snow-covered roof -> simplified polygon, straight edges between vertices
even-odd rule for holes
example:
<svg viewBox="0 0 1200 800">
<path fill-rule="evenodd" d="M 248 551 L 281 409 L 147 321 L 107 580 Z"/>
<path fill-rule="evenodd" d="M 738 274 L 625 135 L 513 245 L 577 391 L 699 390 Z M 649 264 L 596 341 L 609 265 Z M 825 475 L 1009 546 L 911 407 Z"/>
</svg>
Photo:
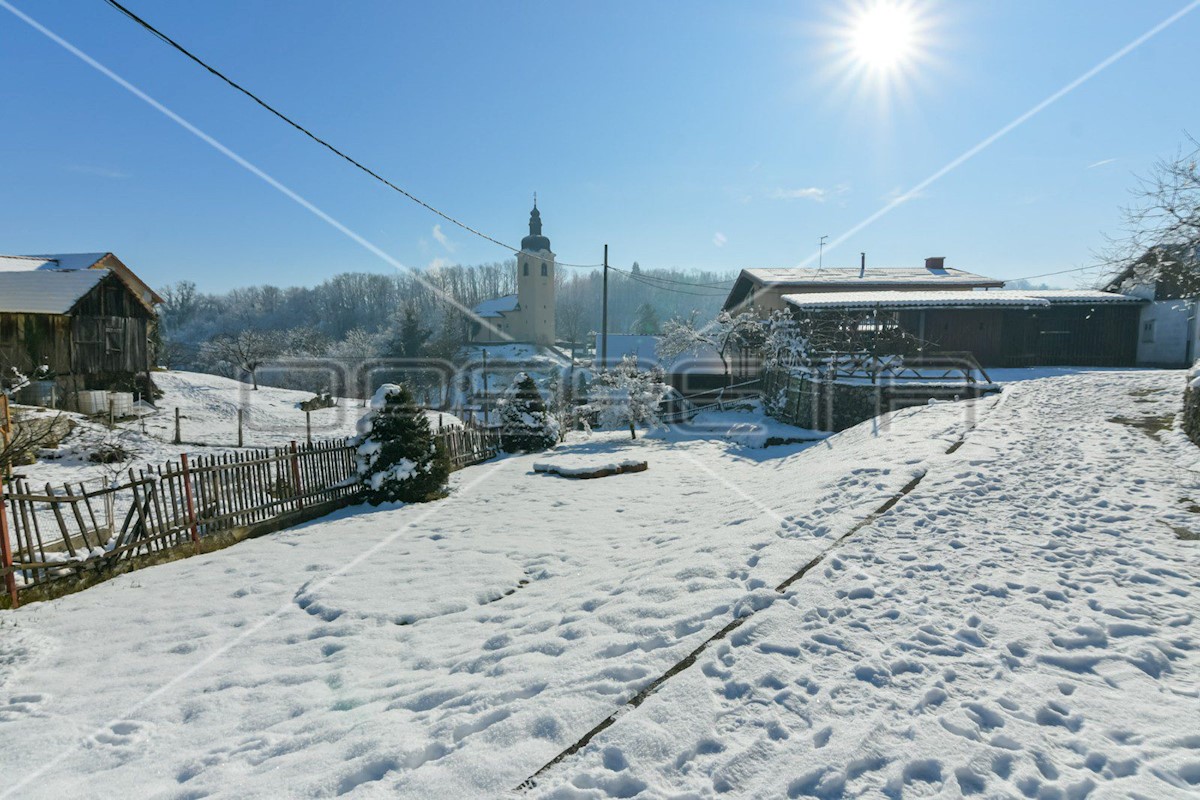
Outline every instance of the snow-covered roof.
<svg viewBox="0 0 1200 800">
<path fill-rule="evenodd" d="M 639 366 L 649 367 L 659 366 L 667 372 L 677 368 L 696 372 L 715 371 L 723 371 L 723 362 L 715 348 L 707 347 L 697 352 L 690 352 L 682 354 L 673 359 L 661 359 L 657 353 L 657 346 L 662 337 L 652 335 L 608 334 L 607 359 L 601 363 L 602 337 L 601 333 L 595 333 L 595 357 L 594 362 L 595 368 L 614 367 L 620 364 L 625 356 L 636 356 Z"/>
<path fill-rule="evenodd" d="M 52 314 L 58 315 L 68 313 L 75 303 L 110 274 L 109 270 L 68 270 L 0 271 L 0 312 L 9 313 Z"/>
<path fill-rule="evenodd" d="M 776 285 L 807 285 L 822 286 L 847 284 L 880 285 L 979 286 L 1003 286 L 1002 281 L 952 268 L 929 269 L 925 268 L 875 268 L 866 268 L 860 275 L 860 268 L 780 268 L 746 269 L 741 273 L 761 284 Z"/>
<path fill-rule="evenodd" d="M 783 295 L 783 300 L 793 308 L 808 310 L 836 308 L 909 308 L 945 307 L 956 308 L 979 307 L 1032 307 L 1069 304 L 1085 305 L 1142 302 L 1137 298 L 1110 292 L 1087 290 L 1028 290 L 946 291 L 893 291 L 795 293 Z"/>
<path fill-rule="evenodd" d="M 511 294 L 483 301 L 474 307 L 473 311 L 477 316 L 485 318 L 494 318 L 501 317 L 504 313 L 514 311 L 519 307 L 517 294 Z"/>
<path fill-rule="evenodd" d="M 940 267 L 902 268 L 830 268 L 763 268 L 743 269 L 734 283 L 723 306 L 725 310 L 733 309 L 751 298 L 754 287 L 769 287 L 779 290 L 812 291 L 864 291 L 885 290 L 891 287 L 908 290 L 951 288 L 963 289 L 1004 287 L 1003 281 L 951 268 Z"/>
<path fill-rule="evenodd" d="M 107 252 L 94 253 L 55 254 L 47 255 L 0 255 L 0 272 L 43 270 L 81 270 L 88 269 L 106 256 Z"/>
</svg>

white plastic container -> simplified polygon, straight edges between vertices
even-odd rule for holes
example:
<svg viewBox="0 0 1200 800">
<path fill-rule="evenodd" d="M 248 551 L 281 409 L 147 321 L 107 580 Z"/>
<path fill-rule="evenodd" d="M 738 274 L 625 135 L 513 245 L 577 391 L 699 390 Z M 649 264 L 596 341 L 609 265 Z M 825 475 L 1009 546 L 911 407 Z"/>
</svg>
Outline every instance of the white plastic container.
<svg viewBox="0 0 1200 800">
<path fill-rule="evenodd" d="M 86 390 L 77 392 L 77 403 L 79 412 L 86 415 L 93 415 L 101 413 L 107 413 L 108 405 L 108 392 L 101 390 Z"/>
<path fill-rule="evenodd" d="M 127 392 L 110 392 L 108 395 L 108 400 L 111 404 L 114 417 L 119 418 L 127 417 L 133 415 L 134 394 Z M 107 413 L 107 407 L 103 410 Z"/>
</svg>

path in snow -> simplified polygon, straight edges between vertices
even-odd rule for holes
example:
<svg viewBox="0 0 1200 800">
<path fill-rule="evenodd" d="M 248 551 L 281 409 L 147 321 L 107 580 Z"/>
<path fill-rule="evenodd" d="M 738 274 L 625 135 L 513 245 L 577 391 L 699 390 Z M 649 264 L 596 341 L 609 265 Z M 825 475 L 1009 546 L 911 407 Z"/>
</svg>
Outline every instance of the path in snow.
<svg viewBox="0 0 1200 800">
<path fill-rule="evenodd" d="M 1173 434 L 1161 437 L 1114 419 L 1160 418 L 1179 409 L 1179 373 L 1067 377 L 1015 386 L 955 453 L 937 461 L 917 488 L 796 585 L 788 598 L 765 609 L 554 772 L 532 794 L 545 797 L 704 796 L 729 792 L 743 797 L 942 796 L 968 795 L 1079 798 L 1087 796 L 1182 798 L 1200 795 L 1200 712 L 1197 542 L 1177 539 L 1174 529 L 1197 531 L 1197 476 L 1182 465 L 1196 461 L 1194 446 Z"/>
<path fill-rule="evenodd" d="M 902 411 L 884 431 L 867 425 L 814 445 L 751 450 L 711 441 L 626 440 L 619 433 L 572 445 L 560 453 L 646 459 L 648 471 L 591 481 L 569 481 L 531 473 L 541 454 L 507 459 L 455 473 L 452 496 L 438 503 L 387 510 L 361 509 L 209 555 L 141 571 L 58 601 L 30 605 L 1 620 L 18 632 L 0 641 L 0 732 L 24 747 L 0 749 L 0 767 L 13 786 L 46 766 L 20 793 L 41 796 L 126 793 L 174 796 L 321 796 L 352 791 L 377 795 L 494 797 L 515 785 L 734 617 L 738 604 L 753 603 L 924 469 L 963 431 L 969 405 L 946 405 Z"/>
</svg>

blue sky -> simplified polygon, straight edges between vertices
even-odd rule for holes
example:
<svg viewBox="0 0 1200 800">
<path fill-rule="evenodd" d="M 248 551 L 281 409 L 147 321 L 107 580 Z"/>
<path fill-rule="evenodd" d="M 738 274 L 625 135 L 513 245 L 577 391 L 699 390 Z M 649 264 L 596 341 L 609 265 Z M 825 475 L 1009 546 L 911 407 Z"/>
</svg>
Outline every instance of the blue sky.
<svg viewBox="0 0 1200 800">
<path fill-rule="evenodd" d="M 923 22 L 919 53 L 899 80 L 882 87 L 844 69 L 844 22 L 853 4 L 829 2 L 373 2 L 125 0 L 132 9 L 318 133 L 424 199 L 507 242 L 520 241 L 534 190 L 559 260 L 594 263 L 608 242 L 613 264 L 720 269 L 795 265 L 810 257 L 821 234 L 832 240 L 1186 4 L 1179 0 L 970 0 L 912 3 Z M 155 286 L 189 278 L 209 291 L 256 283 L 313 284 L 344 270 L 389 271 L 392 267 L 0 7 L 0 150 L 0 253 L 113 250 Z M 1200 68 L 1200 13 L 1197 9 L 826 255 L 825 264 L 855 266 L 862 250 L 874 266 L 918 265 L 925 256 L 944 255 L 950 265 L 1008 279 L 1091 264 L 1103 231 L 1115 231 L 1135 173 L 1178 148 L 1186 130 L 1200 135 L 1194 80 Z M 502 260 L 505 252 L 439 220 L 295 133 L 98 0 L 7 0 L 407 266 Z"/>
</svg>

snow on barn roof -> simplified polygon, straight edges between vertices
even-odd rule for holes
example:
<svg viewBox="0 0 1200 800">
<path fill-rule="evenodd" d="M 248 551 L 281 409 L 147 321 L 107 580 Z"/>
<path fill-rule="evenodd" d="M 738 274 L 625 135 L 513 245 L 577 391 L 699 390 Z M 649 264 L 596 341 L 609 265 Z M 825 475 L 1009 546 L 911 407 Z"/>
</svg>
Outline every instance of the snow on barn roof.
<svg viewBox="0 0 1200 800">
<path fill-rule="evenodd" d="M 62 315 L 68 313 L 79 300 L 110 274 L 109 270 L 86 270 L 73 270 L 0 271 L 0 312 Z"/>
<path fill-rule="evenodd" d="M 960 308 L 975 307 L 1032 307 L 1069 304 L 1084 305 L 1142 302 L 1136 298 L 1104 291 L 1084 290 L 1009 290 L 963 291 L 886 291 L 797 293 L 783 295 L 783 300 L 791 307 L 803 310 L 873 308 L 917 308 L 940 307 Z"/>
<path fill-rule="evenodd" d="M 83 270 L 88 269 L 109 254 L 105 252 L 98 253 L 85 253 L 42 255 L 0 255 L 0 272 L 43 270 Z"/>
<path fill-rule="evenodd" d="M 735 281 L 723 306 L 725 310 L 735 308 L 751 297 L 755 286 L 802 291 L 863 291 L 882 290 L 890 287 L 903 288 L 907 290 L 953 288 L 964 290 L 974 288 L 1002 288 L 1003 281 L 952 268 L 927 266 L 920 268 L 765 268 L 743 269 Z"/>
<path fill-rule="evenodd" d="M 478 317 L 487 318 L 494 318 L 501 317 L 506 312 L 514 311 L 519 307 L 517 294 L 511 294 L 483 301 L 474 307 L 473 311 Z"/>
<path fill-rule="evenodd" d="M 1003 286 L 1002 281 L 952 268 L 868 268 L 864 271 L 857 268 L 780 268 L 746 269 L 741 272 L 758 283 L 773 285 L 805 285 L 826 286 L 830 284 L 865 285 L 909 285 L 914 284 L 934 286 Z"/>
</svg>

